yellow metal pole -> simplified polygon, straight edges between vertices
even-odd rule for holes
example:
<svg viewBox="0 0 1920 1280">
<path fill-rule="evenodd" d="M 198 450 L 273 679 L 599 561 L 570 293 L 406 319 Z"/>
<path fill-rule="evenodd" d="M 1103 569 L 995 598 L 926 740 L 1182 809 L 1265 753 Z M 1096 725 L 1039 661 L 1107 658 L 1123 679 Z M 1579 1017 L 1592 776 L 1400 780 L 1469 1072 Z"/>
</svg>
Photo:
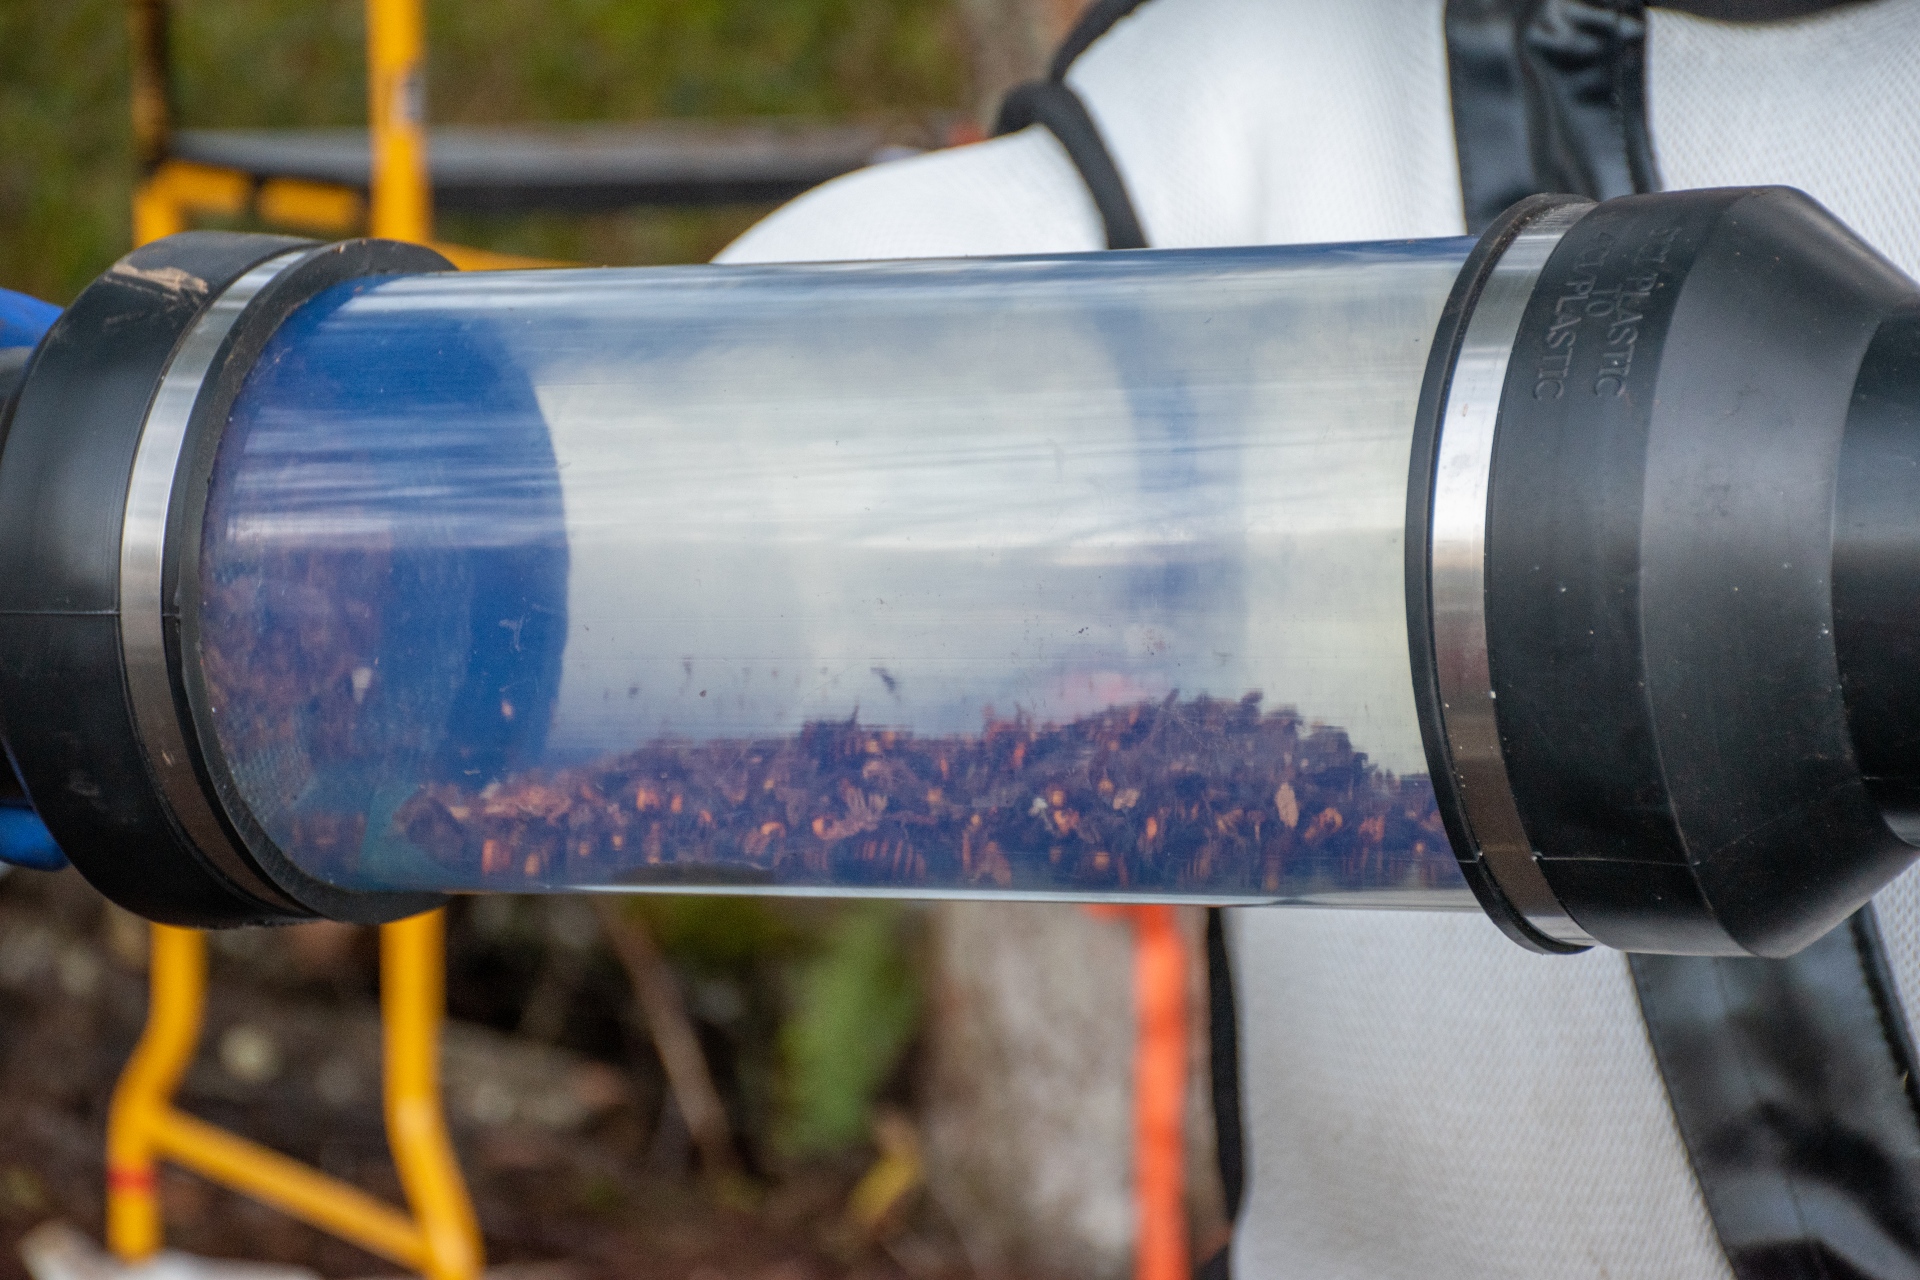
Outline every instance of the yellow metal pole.
<svg viewBox="0 0 1920 1280">
<path fill-rule="evenodd" d="M 424 22 L 419 0 L 367 0 L 369 111 L 372 155 L 370 235 L 425 244 L 431 238 L 432 216 L 425 124 Z"/>
<path fill-rule="evenodd" d="M 444 912 L 434 911 L 381 927 L 382 1012 L 386 1121 L 390 1147 L 407 1199 L 426 1243 L 428 1280 L 469 1280 L 480 1272 L 484 1257 L 477 1223 L 445 1125 L 439 1082 L 439 1041 L 444 1009 Z M 426 244 L 432 237 L 431 191 L 425 129 L 424 22 L 420 0 L 368 0 L 366 11 L 372 168 L 368 232 L 375 236 Z"/>
<path fill-rule="evenodd" d="M 107 1238 L 110 1249 L 123 1260 L 136 1261 L 149 1257 L 162 1245 L 162 1225 L 155 1191 L 156 1121 L 170 1110 L 171 1098 L 195 1052 L 202 1020 L 206 974 L 205 938 L 197 931 L 154 924 L 151 931 L 150 1006 L 143 1034 L 115 1089 L 110 1108 L 107 1135 Z"/>
<path fill-rule="evenodd" d="M 478 1226 L 444 1122 L 439 1079 L 439 1039 L 444 1010 L 444 911 L 435 910 L 381 927 L 381 984 L 386 1122 L 389 1142 L 404 1191 L 425 1242 L 427 1256 L 423 1270 L 429 1280 L 471 1280 L 482 1268 L 482 1248 Z"/>
</svg>

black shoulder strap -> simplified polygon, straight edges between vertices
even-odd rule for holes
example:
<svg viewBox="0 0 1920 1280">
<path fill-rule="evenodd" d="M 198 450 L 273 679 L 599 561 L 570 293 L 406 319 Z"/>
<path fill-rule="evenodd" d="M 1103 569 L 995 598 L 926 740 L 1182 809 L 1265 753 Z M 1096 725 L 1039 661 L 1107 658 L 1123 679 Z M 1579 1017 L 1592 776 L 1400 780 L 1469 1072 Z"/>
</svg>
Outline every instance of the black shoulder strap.
<svg viewBox="0 0 1920 1280">
<path fill-rule="evenodd" d="M 1074 61 L 1118 22 L 1140 7 L 1144 0 L 1097 0 L 1087 6 L 1054 54 L 1049 65 L 1048 78 L 1061 82 Z"/>
<path fill-rule="evenodd" d="M 1080 174 L 1103 220 L 1107 249 L 1147 248 L 1145 237 L 1125 184 L 1097 127 L 1077 94 L 1061 81 L 1030 81 L 1011 90 L 1002 105 L 994 136 L 1016 132 L 1037 123 L 1044 126 L 1058 139 Z"/>
<path fill-rule="evenodd" d="M 1237 1219 L 1244 1198 L 1245 1166 L 1241 1109 L 1236 1000 L 1221 908 L 1208 908 L 1206 931 L 1209 1001 L 1210 1081 L 1215 1123 L 1216 1153 L 1228 1219 Z"/>
<path fill-rule="evenodd" d="M 1633 956 L 1632 969 L 1652 1045 L 1712 1220 L 1738 1280 L 1890 1280 L 1920 1276 L 1920 1125 L 1908 1032 L 1869 907 L 1796 957 L 1781 961 Z"/>
<path fill-rule="evenodd" d="M 1453 114 L 1467 225 L 1475 234 L 1522 197 L 1546 191 L 1601 198 L 1659 188 L 1645 115 L 1645 9 L 1640 0 L 1447 0 L 1445 24 Z"/>
<path fill-rule="evenodd" d="M 1098 0 L 1087 8 L 1051 60 L 1048 78 L 1015 86 L 1002 103 L 993 136 L 1003 136 L 1037 124 L 1046 127 L 1061 144 L 1078 171 L 1103 221 L 1107 249 L 1147 248 L 1147 240 L 1125 184 L 1100 131 L 1078 95 L 1064 81 L 1072 62 L 1116 23 L 1134 11 L 1144 0 Z"/>
<path fill-rule="evenodd" d="M 1447 0 L 1445 14 L 1450 89 L 1467 225 L 1476 234 L 1520 198 L 1547 191 L 1600 198 L 1660 189 L 1646 114 L 1647 6 L 1643 0 Z M 1858 0 L 1665 0 L 1658 7 L 1727 22 L 1758 22 L 1805 16 L 1862 2 Z"/>
</svg>

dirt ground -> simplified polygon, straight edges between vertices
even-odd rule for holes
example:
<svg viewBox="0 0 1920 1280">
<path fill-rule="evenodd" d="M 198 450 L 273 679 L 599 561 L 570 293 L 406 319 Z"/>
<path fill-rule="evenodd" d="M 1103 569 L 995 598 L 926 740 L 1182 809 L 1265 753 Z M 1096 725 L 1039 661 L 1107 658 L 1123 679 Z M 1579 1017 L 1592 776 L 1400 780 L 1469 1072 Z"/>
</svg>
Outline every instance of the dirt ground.
<svg viewBox="0 0 1920 1280">
<path fill-rule="evenodd" d="M 910 1196 L 874 1231 L 854 1226 L 846 1214 L 847 1193 L 876 1157 L 870 1147 L 824 1161 L 784 1165 L 742 1139 L 745 1173 L 717 1187 L 694 1176 L 691 1146 L 616 964 L 597 952 L 555 958 L 508 936 L 466 904 L 455 904 L 449 924 L 449 1024 L 444 1061 L 447 1110 L 493 1264 L 565 1263 L 562 1274 L 582 1280 L 804 1280 L 972 1275 L 955 1236 L 923 1192 Z M 0 882 L 0 1280 L 25 1280 L 15 1245 L 28 1228 L 59 1216 L 98 1238 L 103 1228 L 103 1136 L 109 1095 L 145 1016 L 144 925 L 107 907 L 75 874 L 12 873 Z M 399 1193 L 379 1122 L 378 1031 L 372 931 L 304 926 L 216 935 L 203 1050 L 179 1098 L 186 1109 L 397 1201 Z M 168 1245 L 199 1254 L 303 1264 L 330 1278 L 393 1274 L 394 1266 L 177 1169 L 161 1175 Z M 722 1038 L 704 1021 L 699 1028 L 730 1110 L 746 1108 Z"/>
</svg>

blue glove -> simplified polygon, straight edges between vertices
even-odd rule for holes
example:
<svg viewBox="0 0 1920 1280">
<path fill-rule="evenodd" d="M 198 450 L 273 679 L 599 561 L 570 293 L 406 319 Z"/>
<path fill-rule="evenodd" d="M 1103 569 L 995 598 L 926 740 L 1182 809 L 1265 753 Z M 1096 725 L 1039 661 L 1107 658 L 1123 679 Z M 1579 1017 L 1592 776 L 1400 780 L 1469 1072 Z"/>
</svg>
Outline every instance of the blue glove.
<svg viewBox="0 0 1920 1280">
<path fill-rule="evenodd" d="M 0 863 L 41 870 L 59 870 L 67 865 L 66 859 L 33 809 L 17 801 L 0 800 Z M 0 288 L 0 350 L 35 346 L 61 312 L 61 308 L 23 294 Z M 0 756 L 0 768 L 8 768 L 4 756 Z"/>
<path fill-rule="evenodd" d="M 35 870 L 54 871 L 64 868 L 68 862 L 48 830 L 32 809 L 8 804 L 0 806 L 0 862 Z"/>
<path fill-rule="evenodd" d="M 24 294 L 0 288 L 0 348 L 34 347 L 61 312 L 61 308 Z"/>
</svg>

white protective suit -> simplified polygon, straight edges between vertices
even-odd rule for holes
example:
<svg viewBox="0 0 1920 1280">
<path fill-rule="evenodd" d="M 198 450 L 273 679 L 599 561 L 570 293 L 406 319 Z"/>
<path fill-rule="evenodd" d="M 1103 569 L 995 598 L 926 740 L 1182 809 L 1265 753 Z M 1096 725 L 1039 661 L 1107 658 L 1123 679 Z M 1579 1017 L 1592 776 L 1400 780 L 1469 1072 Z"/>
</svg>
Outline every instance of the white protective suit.
<svg viewBox="0 0 1920 1280">
<path fill-rule="evenodd" d="M 1232 1255 L 1233 1276 L 1368 1280 L 1705 1278 L 1730 1275 L 1673 1120 L 1623 956 L 1600 948 L 1572 958 L 1527 954 L 1479 916 L 1251 909 L 1231 913 L 1248 1177 Z M 1464 231 L 1440 0 L 1151 0 L 1093 45 L 1067 76 L 1107 139 L 1151 244 L 1162 247 L 1440 237 Z M 1649 16 L 1647 108 L 1656 157 L 1666 189 L 1784 182 L 1807 190 L 1910 274 L 1920 274 L 1920 2 L 1875 0 L 1788 22 L 1734 26 L 1656 10 Z M 752 229 L 721 256 L 728 263 L 1100 250 L 1103 225 L 1077 171 L 1053 136 L 1037 126 L 1005 138 L 859 171 L 807 194 Z M 1891 965 L 1910 1022 L 1920 1024 L 1920 879 L 1910 872 L 1876 900 Z"/>
</svg>

